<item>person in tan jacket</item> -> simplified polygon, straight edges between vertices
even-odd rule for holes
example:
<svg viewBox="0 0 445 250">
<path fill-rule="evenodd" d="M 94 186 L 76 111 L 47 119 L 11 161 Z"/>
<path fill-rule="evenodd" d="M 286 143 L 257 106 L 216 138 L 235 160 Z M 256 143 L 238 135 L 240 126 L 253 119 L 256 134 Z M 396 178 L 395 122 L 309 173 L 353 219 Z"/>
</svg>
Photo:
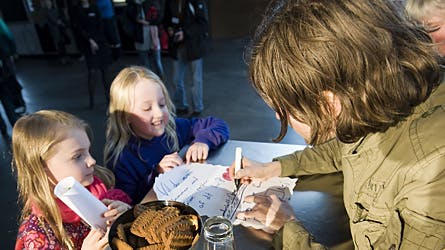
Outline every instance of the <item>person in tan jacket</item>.
<svg viewBox="0 0 445 250">
<path fill-rule="evenodd" d="M 441 84 L 442 74 L 431 39 L 423 29 L 410 24 L 400 16 L 389 2 L 384 0 L 363 1 L 351 0 L 278 0 L 270 5 L 253 39 L 248 59 L 251 83 L 258 93 L 275 112 L 281 123 L 281 131 L 275 141 L 279 141 L 286 135 L 288 124 L 312 146 L 292 154 L 279 157 L 268 163 L 260 163 L 243 157 L 243 168 L 234 175 L 233 164 L 229 170 L 230 174 L 245 183 L 254 178 L 267 178 L 275 176 L 299 176 L 324 173 L 342 172 L 344 179 L 344 204 L 348 214 L 353 243 L 356 249 L 445 249 L 445 142 L 445 135 L 442 131 L 445 126 L 445 85 Z M 265 231 L 274 232 L 274 249 L 323 249 L 302 225 L 288 203 L 280 200 L 275 196 L 262 196 L 256 195 L 245 199 L 256 204 L 254 209 L 238 213 L 238 218 L 254 218 L 267 226 Z"/>
</svg>

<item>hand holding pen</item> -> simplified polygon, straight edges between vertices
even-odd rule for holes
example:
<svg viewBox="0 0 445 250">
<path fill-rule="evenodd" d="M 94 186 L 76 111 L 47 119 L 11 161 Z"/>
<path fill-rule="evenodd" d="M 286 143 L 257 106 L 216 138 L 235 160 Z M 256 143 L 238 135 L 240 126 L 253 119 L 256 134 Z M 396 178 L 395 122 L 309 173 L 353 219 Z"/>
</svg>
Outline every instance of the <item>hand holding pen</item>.
<svg viewBox="0 0 445 250">
<path fill-rule="evenodd" d="M 262 163 L 255 161 L 249 159 L 245 157 L 241 157 L 241 163 L 239 171 L 235 171 L 235 162 L 229 167 L 228 171 L 229 177 L 233 180 L 238 179 L 241 184 L 247 183 L 247 184 L 251 182 L 253 178 L 257 178 L 263 180 L 268 179 L 272 177 L 280 176 L 281 172 L 281 165 L 279 161 L 277 161 L 266 163 Z"/>
</svg>

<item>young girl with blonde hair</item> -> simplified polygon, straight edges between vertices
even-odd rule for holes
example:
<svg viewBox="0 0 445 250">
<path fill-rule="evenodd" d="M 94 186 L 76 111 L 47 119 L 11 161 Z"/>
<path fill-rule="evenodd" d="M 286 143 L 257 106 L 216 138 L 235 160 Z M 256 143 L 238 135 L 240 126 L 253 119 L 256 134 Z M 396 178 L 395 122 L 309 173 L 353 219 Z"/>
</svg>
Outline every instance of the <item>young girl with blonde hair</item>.
<svg viewBox="0 0 445 250">
<path fill-rule="evenodd" d="M 164 84 L 157 75 L 143 67 L 133 66 L 122 70 L 114 80 L 111 87 L 109 112 L 105 150 L 104 154 L 106 166 L 114 171 L 116 178 L 116 187 L 125 191 L 132 199 L 134 204 L 140 202 L 153 186 L 155 177 L 160 173 L 164 172 L 184 163 L 178 152 L 184 145 L 190 145 L 185 156 L 186 162 L 205 160 L 209 151 L 217 147 L 227 141 L 229 134 L 228 127 L 224 121 L 213 117 L 187 119 L 175 118 L 174 107 Z"/>
<path fill-rule="evenodd" d="M 61 111 L 44 110 L 19 118 L 14 127 L 12 136 L 13 164 L 16 171 L 20 202 L 23 206 L 21 217 L 21 223 L 18 233 L 15 249 L 101 249 L 107 246 L 107 238 L 103 229 L 91 228 L 76 214 L 54 195 L 53 191 L 56 184 L 65 177 L 72 176 L 84 186 L 110 209 L 102 215 L 108 219 L 106 224 L 110 225 L 118 216 L 129 208 L 130 199 L 123 191 L 116 189 L 107 189 L 113 186 L 114 178 L 112 174 L 108 169 L 96 165 L 96 161 L 90 154 L 90 144 L 91 132 L 89 127 L 85 122 L 70 114 Z"/>
</svg>

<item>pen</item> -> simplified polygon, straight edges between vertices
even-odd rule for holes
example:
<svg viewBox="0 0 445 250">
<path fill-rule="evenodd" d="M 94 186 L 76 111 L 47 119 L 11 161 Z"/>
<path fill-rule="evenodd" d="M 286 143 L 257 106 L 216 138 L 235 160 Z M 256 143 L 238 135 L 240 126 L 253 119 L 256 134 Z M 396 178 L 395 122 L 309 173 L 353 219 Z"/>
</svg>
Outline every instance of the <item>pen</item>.
<svg viewBox="0 0 445 250">
<path fill-rule="evenodd" d="M 234 174 L 236 174 L 242 167 L 242 148 L 240 147 L 236 147 L 235 152 L 235 167 Z M 240 185 L 240 179 L 234 179 L 236 188 L 236 190 L 238 190 Z"/>
</svg>

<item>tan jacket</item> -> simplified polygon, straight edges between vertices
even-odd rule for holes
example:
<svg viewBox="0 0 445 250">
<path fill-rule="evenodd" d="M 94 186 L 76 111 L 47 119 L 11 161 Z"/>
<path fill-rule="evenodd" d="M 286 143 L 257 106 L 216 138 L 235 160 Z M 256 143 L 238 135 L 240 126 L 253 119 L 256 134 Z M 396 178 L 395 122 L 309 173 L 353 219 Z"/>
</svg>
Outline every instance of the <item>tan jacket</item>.
<svg viewBox="0 0 445 250">
<path fill-rule="evenodd" d="M 445 131 L 445 84 L 441 84 L 426 102 L 416 107 L 414 114 L 398 125 L 389 129 L 384 133 L 371 134 L 356 143 L 347 144 L 332 140 L 322 145 L 278 158 L 282 166 L 282 176 L 297 176 L 342 171 L 344 178 L 344 204 L 350 219 L 350 227 L 355 249 L 445 249 Z M 276 249 L 318 249 L 324 247 L 312 240 L 308 232 L 297 222 L 288 222 L 274 237 L 274 245 Z"/>
</svg>

